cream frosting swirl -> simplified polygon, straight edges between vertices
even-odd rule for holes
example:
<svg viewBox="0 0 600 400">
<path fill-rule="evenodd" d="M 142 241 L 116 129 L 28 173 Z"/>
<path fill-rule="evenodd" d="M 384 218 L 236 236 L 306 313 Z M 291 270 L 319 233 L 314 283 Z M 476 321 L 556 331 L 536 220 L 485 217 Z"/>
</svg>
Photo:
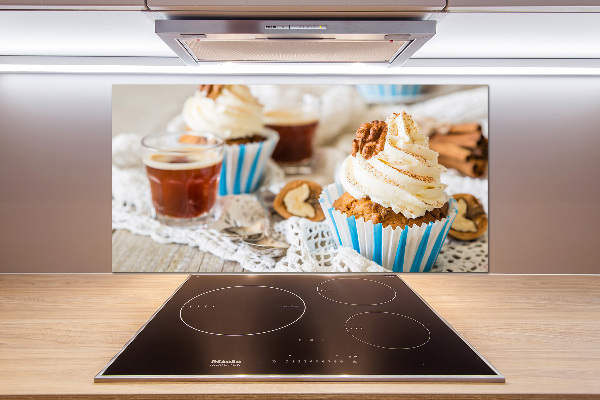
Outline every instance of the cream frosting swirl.
<svg viewBox="0 0 600 400">
<path fill-rule="evenodd" d="M 383 150 L 366 160 L 359 152 L 345 159 L 342 165 L 341 182 L 344 189 L 356 199 L 368 197 L 375 202 L 409 218 L 417 218 L 436 208 L 441 207 L 449 200 L 443 190 L 448 186 L 440 182 L 440 173 L 446 170 L 438 161 L 438 153 L 429 148 L 428 138 L 422 134 L 411 116 L 402 110 L 401 114 L 394 114 L 386 119 L 387 131 Z"/>
<path fill-rule="evenodd" d="M 206 92 L 197 90 L 195 94 L 185 101 L 182 114 L 184 121 L 189 128 L 195 131 L 208 131 L 220 136 L 225 139 L 234 139 L 252 136 L 262 131 L 264 126 L 262 112 L 263 107 L 251 93 L 248 87 L 243 85 L 225 85 L 215 98 L 207 97 Z"/>
</svg>

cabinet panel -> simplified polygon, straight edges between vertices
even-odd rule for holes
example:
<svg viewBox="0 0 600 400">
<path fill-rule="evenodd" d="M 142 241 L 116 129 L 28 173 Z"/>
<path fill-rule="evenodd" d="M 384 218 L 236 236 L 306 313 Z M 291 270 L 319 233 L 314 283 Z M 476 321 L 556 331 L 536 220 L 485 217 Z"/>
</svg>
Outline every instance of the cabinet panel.
<svg viewBox="0 0 600 400">
<path fill-rule="evenodd" d="M 597 11 L 600 9 L 600 0 L 448 0 L 448 6 L 446 10 L 451 12 L 468 11 L 487 11 L 542 12 L 549 12 L 554 11 L 558 12 Z"/>
<path fill-rule="evenodd" d="M 244 6 L 248 7 L 265 6 L 277 7 L 278 11 L 292 11 L 307 7 L 311 7 L 311 11 L 318 11 L 321 9 L 326 9 L 331 10 L 331 7 L 337 7 L 336 11 L 357 10 L 376 10 L 382 6 L 389 7 L 397 7 L 399 11 L 441 11 L 446 5 L 446 0 L 424 0 L 422 1 L 410 0 L 298 0 L 194 0 L 147 0 L 148 7 L 152 10 L 185 10 L 187 6 L 191 10 L 198 8 L 203 10 L 212 9 L 217 10 L 222 9 L 228 6 Z"/>
<path fill-rule="evenodd" d="M 95 7 L 100 7 L 104 9 L 110 8 L 119 9 L 145 9 L 145 4 L 144 0 L 0 0 L 0 8 L 11 9 L 43 9 L 47 7 L 50 7 L 54 9 L 61 8 L 70 8 L 83 9 Z"/>
</svg>

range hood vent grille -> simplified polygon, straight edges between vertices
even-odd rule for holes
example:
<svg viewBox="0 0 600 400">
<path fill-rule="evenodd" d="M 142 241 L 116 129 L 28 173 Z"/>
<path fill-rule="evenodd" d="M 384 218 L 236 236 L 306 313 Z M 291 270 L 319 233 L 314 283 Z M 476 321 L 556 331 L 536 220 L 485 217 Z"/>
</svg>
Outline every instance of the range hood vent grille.
<svg viewBox="0 0 600 400">
<path fill-rule="evenodd" d="M 349 42 L 316 40 L 293 40 L 293 44 L 290 40 L 236 41 L 215 41 L 187 40 L 183 41 L 196 61 L 243 62 L 278 62 L 347 63 L 355 62 L 372 63 L 382 63 L 387 62 L 391 59 L 405 46 L 407 42 L 377 42 L 357 41 Z"/>
<path fill-rule="evenodd" d="M 435 21 L 362 20 L 330 21 L 215 20 L 156 20 L 156 32 L 177 54 L 187 65 L 199 65 L 210 62 L 262 62 L 285 63 L 367 63 L 399 66 L 435 34 Z"/>
</svg>

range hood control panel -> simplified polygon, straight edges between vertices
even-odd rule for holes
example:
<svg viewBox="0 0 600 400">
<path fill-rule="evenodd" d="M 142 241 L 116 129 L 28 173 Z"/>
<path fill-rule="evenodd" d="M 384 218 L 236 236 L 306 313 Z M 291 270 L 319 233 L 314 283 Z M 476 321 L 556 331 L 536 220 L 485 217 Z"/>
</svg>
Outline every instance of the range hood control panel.
<svg viewBox="0 0 600 400">
<path fill-rule="evenodd" d="M 267 25 L 266 24 L 265 29 L 270 30 L 288 30 L 292 29 L 313 30 L 326 30 L 328 26 L 324 25 Z"/>
</svg>

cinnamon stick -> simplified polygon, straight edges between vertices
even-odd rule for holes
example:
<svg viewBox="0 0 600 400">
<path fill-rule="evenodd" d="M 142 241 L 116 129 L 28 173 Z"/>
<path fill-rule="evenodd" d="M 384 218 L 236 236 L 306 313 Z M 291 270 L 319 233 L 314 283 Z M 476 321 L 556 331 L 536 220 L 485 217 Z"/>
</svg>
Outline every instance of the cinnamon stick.
<svg viewBox="0 0 600 400">
<path fill-rule="evenodd" d="M 447 142 L 434 141 L 429 143 L 430 149 L 438 152 L 440 156 L 446 156 L 444 157 L 455 159 L 459 161 L 467 161 L 472 158 L 472 151 L 466 148 L 460 146 L 453 143 Z"/>
<path fill-rule="evenodd" d="M 451 126 L 449 133 L 450 134 L 462 133 L 463 132 L 481 131 L 481 125 L 477 123 L 473 122 L 471 123 L 466 123 L 458 124 Z"/>
<path fill-rule="evenodd" d="M 487 149 L 485 149 L 481 147 L 476 147 L 478 148 L 472 149 L 471 156 L 471 158 L 487 159 Z"/>
<path fill-rule="evenodd" d="M 463 161 L 448 157 L 440 155 L 438 162 L 448 168 L 452 168 L 457 170 L 465 175 L 475 178 L 480 177 L 484 175 L 487 167 L 487 161 L 482 159 L 474 159 L 467 161 Z"/>
<path fill-rule="evenodd" d="M 470 148 L 476 148 L 481 141 L 483 137 L 480 131 L 470 131 L 466 132 L 453 134 L 442 135 L 436 134 L 430 137 L 430 144 L 434 142 L 446 142 L 453 143 L 460 146 Z"/>
<path fill-rule="evenodd" d="M 488 150 L 489 148 L 488 143 L 488 139 L 484 137 L 483 137 L 481 142 L 478 145 L 478 149 L 481 149 L 482 153 L 482 156 L 487 159 L 488 155 Z"/>
</svg>

